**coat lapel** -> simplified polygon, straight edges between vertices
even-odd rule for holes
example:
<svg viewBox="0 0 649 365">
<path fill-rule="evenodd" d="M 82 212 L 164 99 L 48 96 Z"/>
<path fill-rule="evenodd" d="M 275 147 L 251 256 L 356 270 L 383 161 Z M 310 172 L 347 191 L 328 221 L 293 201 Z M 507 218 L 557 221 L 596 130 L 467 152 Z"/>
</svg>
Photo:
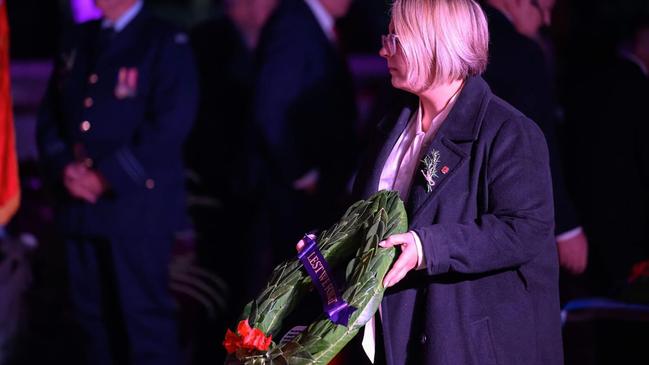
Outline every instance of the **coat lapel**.
<svg viewBox="0 0 649 365">
<path fill-rule="evenodd" d="M 439 193 L 443 191 L 447 183 L 455 174 L 466 160 L 468 155 L 463 149 L 452 141 L 445 137 L 434 139 L 425 155 L 439 154 L 439 161 L 436 167 L 435 176 L 429 190 L 429 183 L 424 177 L 425 166 L 421 160 L 417 169 L 415 172 L 407 205 L 413 217 L 410 221 L 414 221 L 421 209 L 436 198 Z"/>
<path fill-rule="evenodd" d="M 63 91 L 67 95 L 66 100 L 77 100 L 77 94 L 85 90 L 79 89 L 78 85 L 85 85 L 85 79 L 90 70 L 94 67 L 94 63 L 96 60 L 95 47 L 94 43 L 95 37 L 99 30 L 99 22 L 95 22 L 87 25 L 87 31 L 81 32 L 79 41 L 75 42 L 75 48 L 67 49 L 61 54 L 57 66 L 60 68 L 56 71 L 62 74 L 58 85 Z"/>
<path fill-rule="evenodd" d="M 432 203 L 446 187 L 456 173 L 468 159 L 472 145 L 478 135 L 483 117 L 489 97 L 489 89 L 486 83 L 479 77 L 469 77 L 454 106 L 435 137 L 422 156 L 422 161 L 426 156 L 440 153 L 433 181 L 432 189 L 429 193 L 427 187 L 428 183 L 421 172 L 425 165 L 420 162 L 413 178 L 410 194 L 407 204 L 411 216 L 410 223 L 416 222 L 426 206 Z"/>
<path fill-rule="evenodd" d="M 384 136 L 383 141 L 385 141 L 379 145 L 381 146 L 372 168 L 372 173 L 365 187 L 363 194 L 364 197 L 368 197 L 377 191 L 381 174 L 384 166 L 394 146 L 406 127 L 414 109 L 413 105 L 408 105 L 402 109 L 394 126 L 390 130 L 388 118 L 377 125 L 379 135 Z"/>
</svg>

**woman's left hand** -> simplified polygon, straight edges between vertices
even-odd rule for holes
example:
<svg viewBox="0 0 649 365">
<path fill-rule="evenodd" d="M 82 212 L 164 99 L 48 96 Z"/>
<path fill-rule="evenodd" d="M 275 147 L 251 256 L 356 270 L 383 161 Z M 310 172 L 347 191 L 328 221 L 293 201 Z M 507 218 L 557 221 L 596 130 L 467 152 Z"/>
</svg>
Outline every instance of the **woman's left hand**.
<svg viewBox="0 0 649 365">
<path fill-rule="evenodd" d="M 403 279 L 408 272 L 417 266 L 418 259 L 418 255 L 414 237 L 410 231 L 406 233 L 392 235 L 385 240 L 379 243 L 379 246 L 387 248 L 399 245 L 401 249 L 401 253 L 399 257 L 385 277 L 383 281 L 383 286 L 386 288 L 393 286 Z"/>
</svg>

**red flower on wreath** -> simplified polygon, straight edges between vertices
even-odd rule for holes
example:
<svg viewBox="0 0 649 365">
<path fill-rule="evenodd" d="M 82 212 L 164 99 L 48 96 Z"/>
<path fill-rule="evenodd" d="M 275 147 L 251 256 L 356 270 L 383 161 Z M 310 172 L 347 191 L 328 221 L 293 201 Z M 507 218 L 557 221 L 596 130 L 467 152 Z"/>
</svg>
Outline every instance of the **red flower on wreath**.
<svg viewBox="0 0 649 365">
<path fill-rule="evenodd" d="M 223 343 L 223 344 L 228 354 L 231 354 L 235 352 L 241 347 L 242 343 L 241 338 L 236 334 L 229 329 L 228 328 Z"/>
<path fill-rule="evenodd" d="M 272 336 L 267 336 L 259 329 L 250 327 L 247 319 L 246 319 L 239 322 L 236 334 L 229 329 L 227 330 L 223 344 L 229 354 L 235 353 L 240 349 L 251 351 L 257 350 L 260 351 L 266 351 L 270 346 L 272 340 Z"/>
</svg>

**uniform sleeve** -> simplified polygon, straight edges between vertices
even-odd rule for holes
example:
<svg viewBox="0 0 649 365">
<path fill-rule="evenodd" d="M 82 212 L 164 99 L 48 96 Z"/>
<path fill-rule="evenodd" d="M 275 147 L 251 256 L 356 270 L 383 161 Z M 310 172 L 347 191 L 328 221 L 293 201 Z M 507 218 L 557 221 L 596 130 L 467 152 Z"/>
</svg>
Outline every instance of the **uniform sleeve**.
<svg viewBox="0 0 649 365">
<path fill-rule="evenodd" d="M 44 97 L 38 112 L 37 121 L 37 128 L 36 135 L 39 157 L 46 173 L 52 180 L 57 181 L 62 177 L 62 172 L 65 166 L 73 161 L 73 154 L 68 142 L 64 139 L 63 122 L 61 119 L 62 114 L 60 110 L 61 106 L 60 93 L 57 86 L 59 82 L 59 76 L 62 65 L 57 61 L 54 66 Z"/>
<path fill-rule="evenodd" d="M 182 155 L 182 147 L 185 139 L 190 130 L 195 118 L 198 95 L 195 65 L 191 50 L 184 34 L 176 34 L 165 41 L 153 67 L 151 91 L 147 101 L 147 115 L 132 140 L 125 144 L 106 159 L 100 162 L 97 167 L 108 182 L 112 190 L 119 195 L 143 189 L 153 189 L 164 176 L 169 164 L 179 163 Z"/>
<path fill-rule="evenodd" d="M 554 247 L 553 234 L 553 209 L 551 183 L 547 148 L 542 134 L 531 121 L 525 119 L 506 121 L 494 139 L 486 166 L 488 197 L 487 213 L 472 221 L 461 223 L 441 223 L 414 229 L 421 239 L 427 271 L 431 276 L 449 272 L 472 273 L 480 273 L 519 266 L 533 259 L 551 243 Z"/>
</svg>

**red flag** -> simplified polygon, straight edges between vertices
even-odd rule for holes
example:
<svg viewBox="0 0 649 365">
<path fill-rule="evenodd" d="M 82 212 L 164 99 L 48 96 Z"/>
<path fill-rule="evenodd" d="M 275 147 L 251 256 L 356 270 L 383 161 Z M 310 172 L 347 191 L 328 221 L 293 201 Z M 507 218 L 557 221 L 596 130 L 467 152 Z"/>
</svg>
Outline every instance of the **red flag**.
<svg viewBox="0 0 649 365">
<path fill-rule="evenodd" d="M 6 224 L 16 211 L 19 205 L 20 197 L 20 189 L 18 173 L 18 164 L 15 143 L 14 127 L 10 86 L 9 57 L 9 28 L 7 19 L 6 6 L 4 1 L 0 0 L 0 225 Z"/>
</svg>

